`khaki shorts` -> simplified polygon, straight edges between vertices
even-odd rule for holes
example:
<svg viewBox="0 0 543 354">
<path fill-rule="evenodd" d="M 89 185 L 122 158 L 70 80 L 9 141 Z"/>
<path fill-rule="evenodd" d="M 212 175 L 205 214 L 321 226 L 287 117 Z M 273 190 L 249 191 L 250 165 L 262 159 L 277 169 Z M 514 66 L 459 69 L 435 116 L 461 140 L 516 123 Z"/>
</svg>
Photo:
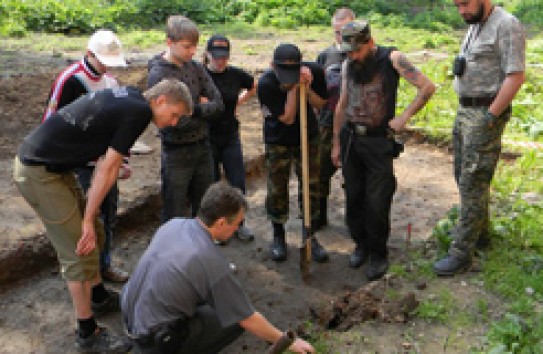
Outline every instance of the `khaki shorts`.
<svg viewBox="0 0 543 354">
<path fill-rule="evenodd" d="M 76 246 L 81 236 L 82 228 L 82 218 L 85 202 L 83 193 L 72 172 L 60 173 L 49 173 L 44 166 L 28 166 L 21 163 L 17 156 L 14 162 L 14 180 L 17 187 L 24 198 L 36 212 L 45 226 L 47 235 L 56 251 L 63 278 L 69 281 L 84 281 L 93 279 L 99 271 L 99 248 L 103 247 L 105 238 L 103 226 L 97 217 L 95 226 L 98 247 L 86 256 L 77 256 L 75 252 Z"/>
</svg>

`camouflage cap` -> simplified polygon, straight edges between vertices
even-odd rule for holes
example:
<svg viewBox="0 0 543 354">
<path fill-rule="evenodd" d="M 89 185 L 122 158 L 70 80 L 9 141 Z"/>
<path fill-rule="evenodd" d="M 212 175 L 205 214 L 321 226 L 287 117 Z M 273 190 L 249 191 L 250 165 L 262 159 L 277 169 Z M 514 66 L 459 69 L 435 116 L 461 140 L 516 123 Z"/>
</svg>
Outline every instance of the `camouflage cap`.
<svg viewBox="0 0 543 354">
<path fill-rule="evenodd" d="M 340 48 L 340 52 L 349 52 L 353 51 L 358 50 L 360 46 L 370 41 L 371 37 L 371 33 L 369 23 L 364 20 L 360 20 L 347 23 L 341 28 L 342 42 Z"/>
</svg>

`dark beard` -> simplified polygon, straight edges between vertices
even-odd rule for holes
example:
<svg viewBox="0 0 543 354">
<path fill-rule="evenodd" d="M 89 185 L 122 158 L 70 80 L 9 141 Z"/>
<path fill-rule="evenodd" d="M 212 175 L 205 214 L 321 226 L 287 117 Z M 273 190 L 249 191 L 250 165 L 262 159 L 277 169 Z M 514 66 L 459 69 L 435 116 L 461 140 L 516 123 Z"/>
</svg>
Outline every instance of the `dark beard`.
<svg viewBox="0 0 543 354">
<path fill-rule="evenodd" d="M 375 55 L 371 54 L 362 61 L 352 60 L 349 63 L 347 69 L 347 76 L 356 84 L 367 84 L 373 81 L 374 76 L 376 72 L 376 64 Z"/>
<path fill-rule="evenodd" d="M 485 11 L 483 4 L 481 3 L 478 11 L 477 14 L 473 17 L 469 19 L 465 19 L 465 21 L 466 23 L 471 25 L 479 23 L 483 20 L 484 14 L 484 9 Z"/>
</svg>

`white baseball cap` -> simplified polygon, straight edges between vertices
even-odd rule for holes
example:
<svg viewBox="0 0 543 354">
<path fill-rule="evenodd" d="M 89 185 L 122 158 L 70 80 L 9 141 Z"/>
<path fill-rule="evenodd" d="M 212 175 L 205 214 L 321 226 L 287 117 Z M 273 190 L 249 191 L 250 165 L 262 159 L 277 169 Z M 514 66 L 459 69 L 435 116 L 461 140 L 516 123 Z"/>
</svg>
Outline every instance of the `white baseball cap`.
<svg viewBox="0 0 543 354">
<path fill-rule="evenodd" d="M 126 66 L 127 64 L 121 50 L 121 43 L 117 36 L 111 30 L 98 30 L 93 34 L 89 40 L 87 48 L 93 53 L 101 64 L 110 67 Z"/>
</svg>

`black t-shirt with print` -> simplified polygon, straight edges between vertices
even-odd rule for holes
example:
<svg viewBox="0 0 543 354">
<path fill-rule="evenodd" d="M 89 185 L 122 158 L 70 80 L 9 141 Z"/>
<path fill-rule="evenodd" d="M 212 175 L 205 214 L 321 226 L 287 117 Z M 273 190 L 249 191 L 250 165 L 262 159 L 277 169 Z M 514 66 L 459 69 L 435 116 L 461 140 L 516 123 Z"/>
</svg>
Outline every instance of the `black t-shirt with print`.
<svg viewBox="0 0 543 354">
<path fill-rule="evenodd" d="M 235 114 L 235 110 L 240 92 L 245 89 L 249 90 L 253 87 L 254 79 L 252 75 L 237 67 L 231 66 L 227 66 L 223 72 L 213 72 L 206 68 L 218 89 L 221 94 L 225 108 L 221 118 L 210 123 L 210 138 L 211 142 L 219 145 L 238 133 L 238 129 L 239 123 Z"/>
<path fill-rule="evenodd" d="M 99 158 L 110 147 L 126 156 L 136 140 L 144 131 L 152 119 L 152 112 L 148 103 L 136 87 L 118 87 L 90 93 L 80 97 L 72 103 L 63 107 L 35 129 L 26 137 L 19 148 L 18 155 L 22 161 L 28 161 L 39 164 L 61 166 L 67 169 L 84 165 L 89 161 Z"/>
<path fill-rule="evenodd" d="M 258 83 L 258 97 L 264 118 L 264 139 L 266 144 L 273 144 L 287 146 L 298 146 L 300 143 L 300 125 L 299 108 L 296 117 L 295 121 L 292 125 L 287 125 L 279 121 L 278 117 L 284 114 L 284 108 L 287 97 L 287 92 L 280 89 L 280 84 L 273 70 L 270 69 L 263 74 Z M 310 68 L 313 78 L 311 85 L 311 89 L 323 99 L 327 99 L 328 95 L 323 68 L 319 64 L 310 62 L 305 62 L 301 64 Z M 314 111 L 307 99 L 307 115 L 308 137 L 310 140 L 318 135 L 318 126 Z"/>
</svg>

